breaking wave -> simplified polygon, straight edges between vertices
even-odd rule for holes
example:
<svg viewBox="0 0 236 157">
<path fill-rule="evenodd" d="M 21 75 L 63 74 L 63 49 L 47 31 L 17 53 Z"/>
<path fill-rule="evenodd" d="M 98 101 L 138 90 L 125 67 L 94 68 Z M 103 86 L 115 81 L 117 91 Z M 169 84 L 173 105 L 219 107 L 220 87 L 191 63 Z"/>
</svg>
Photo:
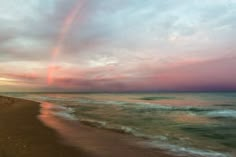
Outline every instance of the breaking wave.
<svg viewBox="0 0 236 157">
<path fill-rule="evenodd" d="M 207 113 L 207 116 L 212 117 L 219 118 L 217 117 L 222 118 L 236 118 L 236 110 L 220 110 L 216 111 L 212 111 Z"/>
</svg>

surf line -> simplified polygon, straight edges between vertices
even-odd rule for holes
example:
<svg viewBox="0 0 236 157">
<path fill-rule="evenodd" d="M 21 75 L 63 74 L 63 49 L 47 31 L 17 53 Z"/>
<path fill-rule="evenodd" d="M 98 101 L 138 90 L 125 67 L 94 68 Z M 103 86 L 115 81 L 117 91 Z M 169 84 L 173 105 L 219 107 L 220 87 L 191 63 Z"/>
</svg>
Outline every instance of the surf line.
<svg viewBox="0 0 236 157">
<path fill-rule="evenodd" d="M 56 60 L 62 49 L 64 41 L 65 41 L 66 36 L 74 22 L 77 17 L 78 17 L 79 13 L 83 6 L 84 2 L 84 0 L 78 0 L 78 1 L 76 4 L 68 14 L 64 21 L 62 26 L 60 30 L 60 32 L 58 38 L 56 42 L 56 44 L 51 53 L 51 61 L 49 65 L 47 71 L 48 69 L 47 78 L 47 83 L 48 85 L 52 85 L 54 81 L 54 75 L 56 68 L 55 64 Z"/>
</svg>

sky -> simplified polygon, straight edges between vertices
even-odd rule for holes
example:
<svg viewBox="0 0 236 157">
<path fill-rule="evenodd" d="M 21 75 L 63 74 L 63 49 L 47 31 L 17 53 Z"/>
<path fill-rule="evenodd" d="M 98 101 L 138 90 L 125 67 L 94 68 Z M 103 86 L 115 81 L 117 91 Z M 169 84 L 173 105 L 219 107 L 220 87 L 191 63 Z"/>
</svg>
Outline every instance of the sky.
<svg viewBox="0 0 236 157">
<path fill-rule="evenodd" d="M 4 0 L 0 0 L 0 92 L 57 91 L 105 92 L 148 91 L 236 91 L 236 0 L 107 0 Z"/>
</svg>

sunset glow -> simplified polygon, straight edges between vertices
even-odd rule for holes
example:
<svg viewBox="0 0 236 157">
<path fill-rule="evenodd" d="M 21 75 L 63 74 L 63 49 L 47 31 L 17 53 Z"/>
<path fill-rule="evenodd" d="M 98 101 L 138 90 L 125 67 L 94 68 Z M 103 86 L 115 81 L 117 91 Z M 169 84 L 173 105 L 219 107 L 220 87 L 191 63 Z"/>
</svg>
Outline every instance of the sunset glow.
<svg viewBox="0 0 236 157">
<path fill-rule="evenodd" d="M 72 0 L 68 1 L 62 0 L 30 0 L 26 2 L 21 0 L 1 1 L 0 14 L 0 91 L 93 91 L 97 92 L 111 91 L 116 92 L 127 91 L 236 91 L 236 74 L 235 70 L 236 64 L 236 33 L 235 29 L 236 23 L 236 0 L 208 0 L 204 1 L 174 0 L 167 1 L 157 0 L 140 1 L 132 0 L 123 1 L 117 0 Z"/>
</svg>

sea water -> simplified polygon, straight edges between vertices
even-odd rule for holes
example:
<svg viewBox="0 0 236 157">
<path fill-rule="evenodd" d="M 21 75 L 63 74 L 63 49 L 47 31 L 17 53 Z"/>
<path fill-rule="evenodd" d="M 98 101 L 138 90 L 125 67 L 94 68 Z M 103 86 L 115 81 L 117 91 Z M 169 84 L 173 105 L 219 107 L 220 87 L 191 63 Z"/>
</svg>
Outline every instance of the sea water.
<svg viewBox="0 0 236 157">
<path fill-rule="evenodd" d="M 155 147 L 165 149 L 178 155 L 216 157 L 220 157 L 235 156 L 236 148 L 236 93 L 141 93 L 103 94 L 81 94 L 77 93 L 69 94 L 62 93 L 58 94 L 28 94 L 17 94 L 16 96 L 43 102 L 49 102 L 56 105 L 52 109 L 55 114 L 69 120 L 77 120 L 86 125 L 123 133 L 125 133 L 145 139 L 142 144 L 149 147 Z"/>
</svg>

